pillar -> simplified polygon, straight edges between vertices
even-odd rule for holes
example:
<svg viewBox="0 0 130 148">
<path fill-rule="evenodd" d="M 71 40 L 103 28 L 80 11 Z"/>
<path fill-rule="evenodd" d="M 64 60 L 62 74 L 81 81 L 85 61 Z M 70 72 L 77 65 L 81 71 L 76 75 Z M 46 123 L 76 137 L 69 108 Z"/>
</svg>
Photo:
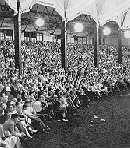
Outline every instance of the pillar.
<svg viewBox="0 0 130 148">
<path fill-rule="evenodd" d="M 18 69 L 19 69 L 19 75 L 23 74 L 22 73 L 21 58 L 21 20 L 20 5 L 20 0 L 17 0 L 17 13 L 14 17 L 14 39 L 15 53 L 15 68 Z"/>
</svg>

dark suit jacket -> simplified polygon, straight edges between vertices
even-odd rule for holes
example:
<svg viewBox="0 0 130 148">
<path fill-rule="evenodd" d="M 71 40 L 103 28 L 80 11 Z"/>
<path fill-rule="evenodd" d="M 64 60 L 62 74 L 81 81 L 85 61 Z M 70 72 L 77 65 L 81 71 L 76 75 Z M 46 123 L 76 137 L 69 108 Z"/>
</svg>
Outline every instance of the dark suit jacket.
<svg viewBox="0 0 130 148">
<path fill-rule="evenodd" d="M 13 121 L 10 119 L 6 121 L 3 125 L 3 129 L 5 133 L 6 134 L 7 133 L 8 134 L 15 135 L 15 125 L 14 121 Z M 5 135 L 5 136 L 9 136 L 9 135 Z"/>
</svg>

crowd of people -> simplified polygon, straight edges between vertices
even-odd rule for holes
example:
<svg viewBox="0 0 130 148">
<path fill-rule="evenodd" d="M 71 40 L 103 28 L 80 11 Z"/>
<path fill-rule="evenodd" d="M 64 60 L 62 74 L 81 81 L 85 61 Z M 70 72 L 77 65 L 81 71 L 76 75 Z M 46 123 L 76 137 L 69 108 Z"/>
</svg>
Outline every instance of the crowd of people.
<svg viewBox="0 0 130 148">
<path fill-rule="evenodd" d="M 21 57 L 22 73 L 19 77 L 19 71 L 15 67 L 15 63 L 14 59 L 15 53 L 14 46 L 13 42 L 9 41 L 3 41 L 0 45 L 0 145 L 15 145 L 20 146 L 20 141 L 23 137 L 27 137 L 32 138 L 33 134 L 37 132 L 44 132 L 50 130 L 48 126 L 45 124 L 45 120 L 49 120 L 68 121 L 70 115 L 72 119 L 72 114 L 78 107 L 85 106 L 89 107 L 89 104 L 93 101 L 97 101 L 104 98 L 109 95 L 115 93 L 122 93 L 122 91 L 126 91 L 130 86 L 130 60 L 127 55 L 123 56 L 123 63 L 118 65 L 118 54 L 117 49 L 112 46 L 106 45 L 99 47 L 98 60 L 98 67 L 94 67 L 94 45 L 80 45 L 76 44 L 68 45 L 66 50 L 67 68 L 67 72 L 62 68 L 61 57 L 60 44 L 51 42 L 39 42 L 35 43 L 31 42 L 22 42 L 21 51 Z"/>
</svg>

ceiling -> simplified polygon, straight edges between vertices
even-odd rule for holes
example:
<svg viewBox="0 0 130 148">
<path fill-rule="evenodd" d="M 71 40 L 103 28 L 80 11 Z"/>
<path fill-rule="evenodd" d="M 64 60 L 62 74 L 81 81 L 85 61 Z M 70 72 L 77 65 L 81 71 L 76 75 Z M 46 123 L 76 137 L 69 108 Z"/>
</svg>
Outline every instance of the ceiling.
<svg viewBox="0 0 130 148">
<path fill-rule="evenodd" d="M 39 4 L 35 4 L 30 10 L 29 12 L 26 12 L 22 14 L 21 19 L 22 27 L 22 31 L 24 31 L 29 28 L 30 29 L 33 31 L 40 30 L 40 31 L 53 30 L 60 29 L 62 24 L 62 17 L 56 12 L 54 8 L 48 6 L 44 6 Z M 14 11 L 8 6 L 4 0 L 0 0 L 0 21 L 1 19 L 0 23 L 0 27 L 8 27 L 10 23 L 12 25 L 13 25 L 13 21 Z M 77 17 L 72 21 L 68 22 L 67 26 L 72 26 L 69 24 L 73 24 L 73 22 L 78 22 L 76 21 L 84 22 L 88 25 L 86 26 L 91 26 L 95 23 L 93 19 L 89 16 L 91 15 L 81 15 Z M 38 28 L 35 24 L 35 20 L 40 17 L 43 17 L 45 20 L 45 26 L 43 27 Z"/>
</svg>

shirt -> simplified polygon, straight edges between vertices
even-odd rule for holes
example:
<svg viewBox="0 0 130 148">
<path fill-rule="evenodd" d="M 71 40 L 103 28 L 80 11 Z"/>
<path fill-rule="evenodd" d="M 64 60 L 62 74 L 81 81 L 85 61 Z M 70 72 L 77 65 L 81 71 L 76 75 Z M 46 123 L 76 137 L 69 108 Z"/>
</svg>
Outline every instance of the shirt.
<svg viewBox="0 0 130 148">
<path fill-rule="evenodd" d="M 33 104 L 33 108 L 36 113 L 41 111 L 42 109 L 42 105 L 40 101 L 35 101 Z"/>
<path fill-rule="evenodd" d="M 23 110 L 23 113 L 26 115 L 33 115 L 33 108 L 31 107 L 27 107 L 27 108 Z"/>
</svg>

